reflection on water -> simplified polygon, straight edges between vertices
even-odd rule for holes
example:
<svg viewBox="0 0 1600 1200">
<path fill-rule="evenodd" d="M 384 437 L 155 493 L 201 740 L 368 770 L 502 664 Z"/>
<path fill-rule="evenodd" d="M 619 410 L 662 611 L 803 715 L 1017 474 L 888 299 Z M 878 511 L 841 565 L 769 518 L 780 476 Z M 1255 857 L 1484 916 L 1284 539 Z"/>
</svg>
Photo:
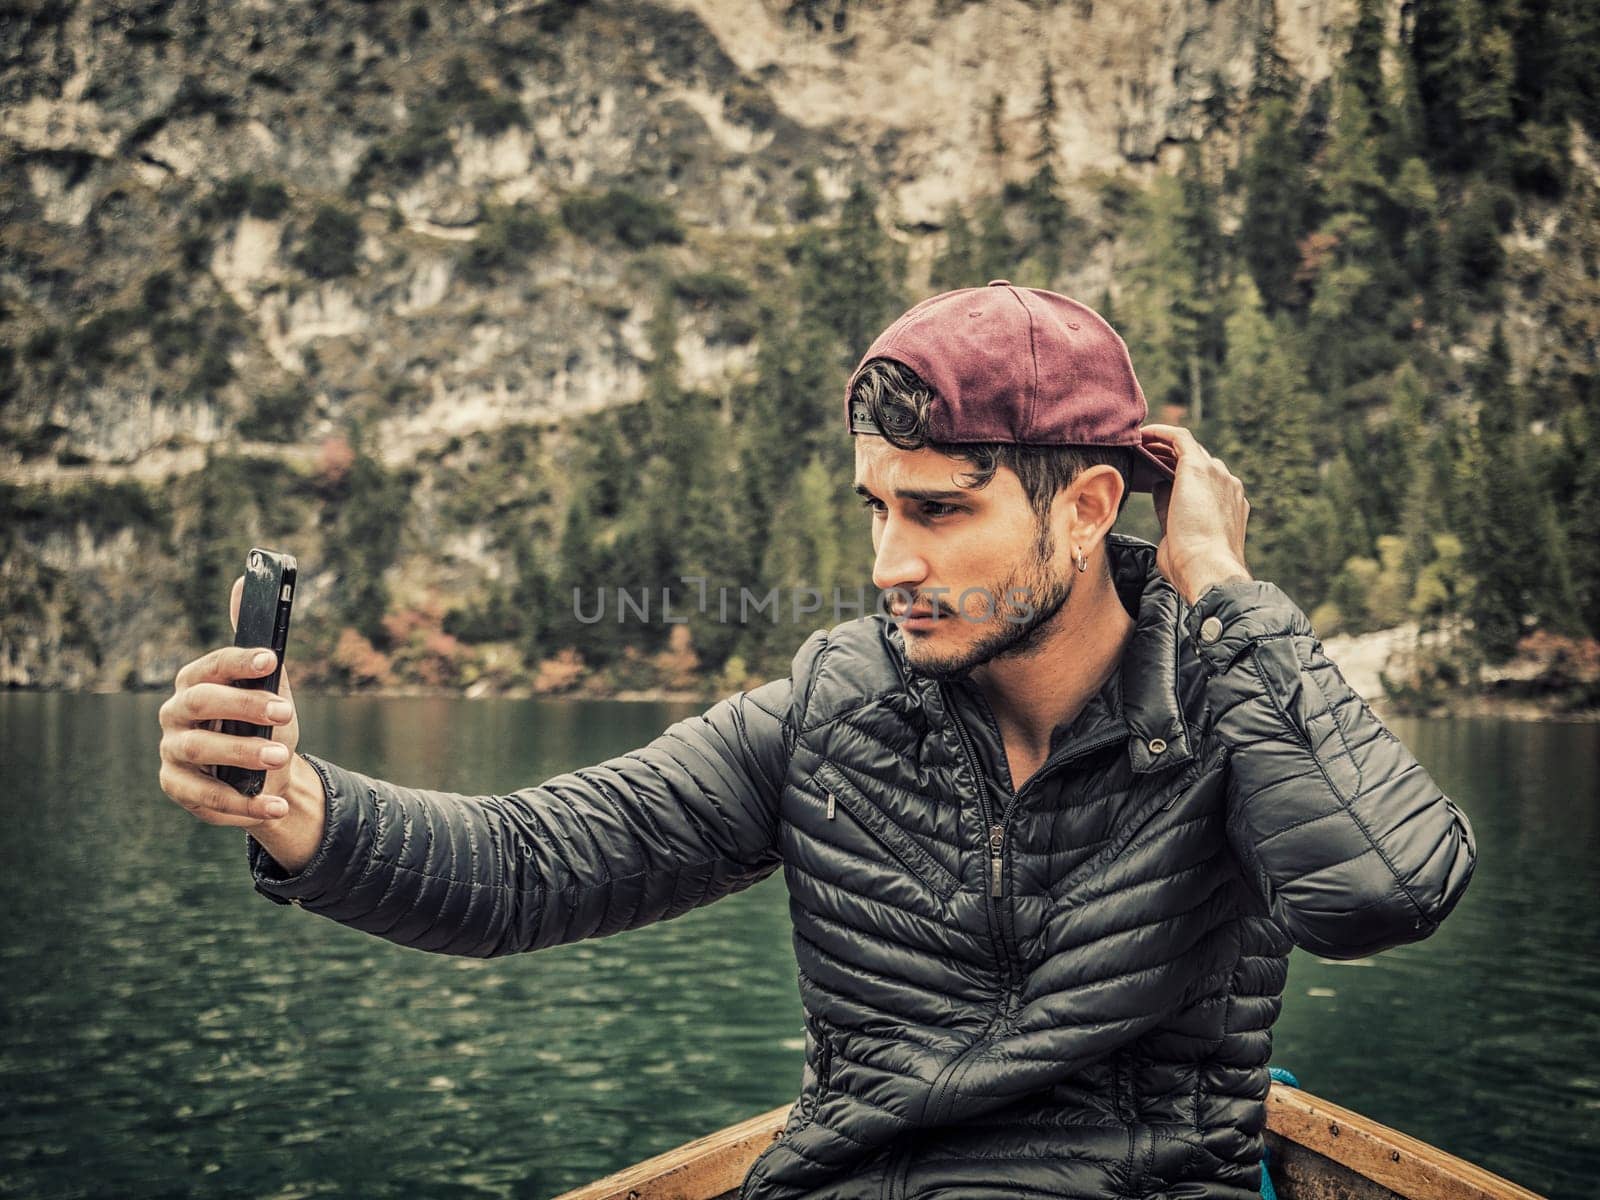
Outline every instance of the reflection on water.
<svg viewBox="0 0 1600 1200">
<path fill-rule="evenodd" d="M 256 896 L 249 883 L 242 832 L 199 825 L 164 799 L 155 782 L 158 696 L 77 696 L 0 693 L 0 743 L 6 835 L 0 842 L 0 902 L 11 919 L 0 953 L 5 989 L 0 1067 L 0 1196 L 314 1195 L 544 1197 L 794 1097 L 801 1073 L 800 1021 L 781 878 L 672 922 L 595 942 L 487 962 L 406 950 Z M 1458 911 L 1431 940 L 1348 965 L 1296 952 L 1273 1055 L 1310 1089 L 1557 1197 L 1589 1196 L 1600 1170 L 1600 961 L 1600 728 L 1481 720 L 1393 722 L 1392 727 L 1473 820 L 1481 851 L 1477 877 Z M 599 702 L 304 699 L 305 749 L 399 782 L 473 793 L 507 791 L 641 745 L 693 706 Z"/>
</svg>

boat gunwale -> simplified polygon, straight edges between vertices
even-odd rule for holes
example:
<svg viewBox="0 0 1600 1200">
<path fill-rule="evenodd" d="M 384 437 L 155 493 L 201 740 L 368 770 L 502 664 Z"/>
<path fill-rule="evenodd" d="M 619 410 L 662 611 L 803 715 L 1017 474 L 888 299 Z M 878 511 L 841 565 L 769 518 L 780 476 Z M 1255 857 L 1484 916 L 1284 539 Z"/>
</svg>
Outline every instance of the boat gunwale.
<svg viewBox="0 0 1600 1200">
<path fill-rule="evenodd" d="M 1408 1200 L 1544 1200 L 1537 1194 L 1474 1164 L 1300 1089 L 1274 1081 L 1267 1099 L 1269 1132 L 1332 1161 Z M 564 1194 L 554 1200 L 717 1200 L 737 1190 L 755 1157 L 782 1134 L 793 1104 L 786 1104 L 690 1142 Z"/>
</svg>

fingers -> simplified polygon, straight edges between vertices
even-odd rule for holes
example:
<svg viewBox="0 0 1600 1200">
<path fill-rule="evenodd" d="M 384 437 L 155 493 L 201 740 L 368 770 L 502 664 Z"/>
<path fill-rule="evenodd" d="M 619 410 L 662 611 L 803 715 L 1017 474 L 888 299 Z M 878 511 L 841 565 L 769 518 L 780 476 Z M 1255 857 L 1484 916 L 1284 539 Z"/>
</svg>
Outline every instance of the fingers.
<svg viewBox="0 0 1600 1200">
<path fill-rule="evenodd" d="M 287 805 L 280 797 L 265 795 L 247 797 L 215 776 L 213 767 L 223 765 L 270 771 L 285 766 L 291 753 L 289 746 L 265 739 L 241 737 L 194 726 L 186 728 L 168 728 L 160 744 L 160 786 L 165 793 L 197 818 L 212 824 L 239 825 L 274 819 L 287 813 Z"/>
<path fill-rule="evenodd" d="M 282 797 L 265 794 L 247 797 L 225 783 L 184 764 L 163 761 L 160 776 L 160 784 L 164 792 L 193 816 L 209 825 L 250 826 L 273 820 L 287 812 L 287 803 Z"/>
<path fill-rule="evenodd" d="M 242 647 L 224 647 L 212 651 L 182 667 L 176 678 L 176 686 L 179 691 L 199 683 L 211 681 L 227 683 L 237 679 L 254 678 L 270 674 L 275 658 L 271 650 Z"/>
<path fill-rule="evenodd" d="M 1184 457 L 1209 457 L 1208 453 L 1189 430 L 1183 427 L 1156 423 L 1142 426 L 1140 430 L 1142 439 L 1152 442 L 1152 451 L 1159 453 L 1164 449 L 1180 460 Z"/>
<path fill-rule="evenodd" d="M 286 799 L 268 793 L 247 797 L 211 773 L 220 765 L 271 771 L 284 767 L 292 753 L 292 746 L 266 738 L 240 736 L 220 732 L 219 722 L 230 719 L 267 727 L 292 726 L 295 709 L 283 695 L 233 686 L 235 681 L 269 675 L 275 667 L 275 655 L 269 650 L 230 646 L 218 648 L 183 666 L 176 676 L 174 693 L 161 707 L 160 785 L 165 793 L 193 816 L 209 824 L 242 827 L 257 826 L 288 813 Z M 230 623 L 236 630 L 245 580 L 242 575 L 233 582 L 229 606 Z M 280 690 L 286 691 L 286 680 L 280 680 Z"/>
<path fill-rule="evenodd" d="M 169 752 L 165 757 L 186 764 L 205 766 L 227 765 L 255 769 L 271 769 L 286 765 L 290 752 L 286 745 L 266 739 L 229 734 L 198 728 L 172 731 L 165 740 Z"/>
<path fill-rule="evenodd" d="M 275 726 L 288 724 L 295 716 L 291 702 L 271 693 L 234 687 L 227 684 L 204 682 L 176 691 L 163 705 L 160 711 L 160 722 L 164 728 L 178 729 L 219 719 L 235 719 L 259 725 Z"/>
<path fill-rule="evenodd" d="M 1139 435 L 1146 444 L 1145 448 L 1175 470 L 1186 460 L 1204 466 L 1211 458 L 1211 454 L 1190 431 L 1181 426 L 1164 426 L 1139 426 Z"/>
<path fill-rule="evenodd" d="M 1213 455 L 1185 427 L 1160 424 L 1148 424 L 1141 427 L 1140 432 L 1150 444 L 1149 450 L 1173 456 L 1176 464 L 1186 460 L 1193 466 L 1208 468 L 1242 486 L 1241 481 L 1229 471 L 1225 462 L 1220 458 Z M 1158 500 L 1158 512 L 1164 507 Z"/>
<path fill-rule="evenodd" d="M 1141 449 L 1159 462 L 1169 471 L 1175 471 L 1178 461 L 1178 454 L 1167 434 L 1161 431 L 1169 427 L 1161 426 L 1154 427 L 1158 432 L 1151 433 L 1152 426 L 1141 427 Z"/>
</svg>

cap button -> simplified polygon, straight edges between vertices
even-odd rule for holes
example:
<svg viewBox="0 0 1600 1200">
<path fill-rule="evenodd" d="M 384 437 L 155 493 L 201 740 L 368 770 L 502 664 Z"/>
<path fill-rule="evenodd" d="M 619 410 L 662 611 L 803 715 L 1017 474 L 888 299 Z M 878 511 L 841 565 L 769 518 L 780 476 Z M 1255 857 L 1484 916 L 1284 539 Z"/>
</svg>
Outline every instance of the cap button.
<svg viewBox="0 0 1600 1200">
<path fill-rule="evenodd" d="M 1011 282 L 1006 279 L 996 279 L 991 281 L 986 285 L 991 287 L 1006 286 L 1011 286 Z"/>
</svg>

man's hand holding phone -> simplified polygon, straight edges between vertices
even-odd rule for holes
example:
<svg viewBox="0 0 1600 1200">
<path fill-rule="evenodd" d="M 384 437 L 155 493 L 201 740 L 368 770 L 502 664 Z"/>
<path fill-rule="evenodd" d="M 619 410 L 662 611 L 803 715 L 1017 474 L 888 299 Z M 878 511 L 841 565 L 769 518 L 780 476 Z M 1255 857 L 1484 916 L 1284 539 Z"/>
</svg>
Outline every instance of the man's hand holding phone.
<svg viewBox="0 0 1600 1200">
<path fill-rule="evenodd" d="M 299 871 L 310 861 L 321 842 L 326 816 L 326 797 L 315 769 L 295 752 L 299 741 L 299 724 L 286 667 L 280 673 L 277 693 L 234 686 L 233 681 L 271 675 L 276 664 L 272 651 L 231 646 L 214 649 L 182 667 L 176 677 L 174 694 L 161 707 L 160 784 L 164 793 L 195 817 L 208 824 L 244 827 L 287 872 Z M 214 775 L 214 768 L 223 765 L 266 771 L 264 785 L 258 795 L 246 796 Z M 219 731 L 220 722 L 230 719 L 274 728 L 272 739 L 234 736 Z M 230 622 L 237 627 L 245 580 L 242 575 L 234 582 L 230 600 Z"/>
</svg>

